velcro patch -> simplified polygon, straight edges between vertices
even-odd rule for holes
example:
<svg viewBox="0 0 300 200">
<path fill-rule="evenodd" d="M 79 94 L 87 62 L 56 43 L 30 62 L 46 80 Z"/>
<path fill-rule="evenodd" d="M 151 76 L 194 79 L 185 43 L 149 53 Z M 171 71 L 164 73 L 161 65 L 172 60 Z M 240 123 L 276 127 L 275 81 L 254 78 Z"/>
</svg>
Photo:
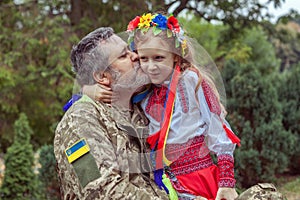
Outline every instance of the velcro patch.
<svg viewBox="0 0 300 200">
<path fill-rule="evenodd" d="M 65 150 L 65 153 L 68 159 L 69 163 L 71 163 L 73 162 L 90 151 L 90 149 L 85 139 L 84 138 L 78 141 L 73 145 Z"/>
</svg>

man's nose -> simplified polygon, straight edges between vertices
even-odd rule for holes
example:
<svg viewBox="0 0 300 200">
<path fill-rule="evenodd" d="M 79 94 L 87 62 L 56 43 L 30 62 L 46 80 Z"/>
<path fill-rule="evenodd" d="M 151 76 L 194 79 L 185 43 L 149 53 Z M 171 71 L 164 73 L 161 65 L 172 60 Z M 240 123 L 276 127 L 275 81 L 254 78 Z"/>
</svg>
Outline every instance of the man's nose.
<svg viewBox="0 0 300 200">
<path fill-rule="evenodd" d="M 138 55 L 134 52 L 130 52 L 130 59 L 133 61 L 138 61 Z"/>
</svg>

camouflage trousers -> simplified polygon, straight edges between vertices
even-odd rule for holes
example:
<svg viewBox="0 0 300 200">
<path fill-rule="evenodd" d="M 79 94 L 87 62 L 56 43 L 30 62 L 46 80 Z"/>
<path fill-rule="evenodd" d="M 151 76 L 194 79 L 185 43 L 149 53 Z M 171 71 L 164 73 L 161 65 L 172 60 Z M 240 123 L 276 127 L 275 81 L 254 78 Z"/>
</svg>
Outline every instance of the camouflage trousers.
<svg viewBox="0 0 300 200">
<path fill-rule="evenodd" d="M 235 200 L 283 200 L 285 199 L 283 195 L 279 192 L 273 184 L 269 183 L 260 183 L 258 184 L 253 186 L 248 189 L 239 195 L 239 197 Z"/>
</svg>

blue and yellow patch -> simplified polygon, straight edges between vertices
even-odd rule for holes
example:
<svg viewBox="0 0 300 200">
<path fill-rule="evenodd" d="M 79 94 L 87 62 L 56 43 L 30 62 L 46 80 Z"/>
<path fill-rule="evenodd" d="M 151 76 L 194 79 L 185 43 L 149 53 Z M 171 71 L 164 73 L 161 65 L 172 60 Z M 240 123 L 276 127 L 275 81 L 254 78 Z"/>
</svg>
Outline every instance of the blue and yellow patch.
<svg viewBox="0 0 300 200">
<path fill-rule="evenodd" d="M 78 141 L 73 145 L 65 150 L 65 153 L 68 159 L 69 163 L 71 163 L 73 162 L 82 156 L 90 151 L 90 149 L 85 139 L 82 139 Z"/>
</svg>

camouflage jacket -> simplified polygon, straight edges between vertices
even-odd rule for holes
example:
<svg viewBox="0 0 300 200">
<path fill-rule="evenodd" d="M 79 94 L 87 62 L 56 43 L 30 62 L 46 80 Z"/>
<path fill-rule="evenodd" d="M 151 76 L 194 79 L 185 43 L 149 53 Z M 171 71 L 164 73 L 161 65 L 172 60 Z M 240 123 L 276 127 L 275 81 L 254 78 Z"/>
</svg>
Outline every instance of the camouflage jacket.
<svg viewBox="0 0 300 200">
<path fill-rule="evenodd" d="M 141 173 L 149 170 L 148 163 L 144 151 L 144 142 L 140 139 L 143 129 L 141 126 L 143 122 L 142 118 L 138 119 L 136 115 L 127 119 L 118 111 L 110 105 L 101 103 L 96 103 L 84 95 L 80 100 L 73 105 L 65 114 L 57 127 L 54 140 L 54 151 L 57 162 L 58 173 L 61 184 L 62 199 L 78 199 L 82 200 L 91 199 L 128 199 L 132 200 L 136 199 L 141 200 L 164 199 L 168 199 L 166 193 L 158 188 L 149 177 L 149 173 Z"/>
</svg>

